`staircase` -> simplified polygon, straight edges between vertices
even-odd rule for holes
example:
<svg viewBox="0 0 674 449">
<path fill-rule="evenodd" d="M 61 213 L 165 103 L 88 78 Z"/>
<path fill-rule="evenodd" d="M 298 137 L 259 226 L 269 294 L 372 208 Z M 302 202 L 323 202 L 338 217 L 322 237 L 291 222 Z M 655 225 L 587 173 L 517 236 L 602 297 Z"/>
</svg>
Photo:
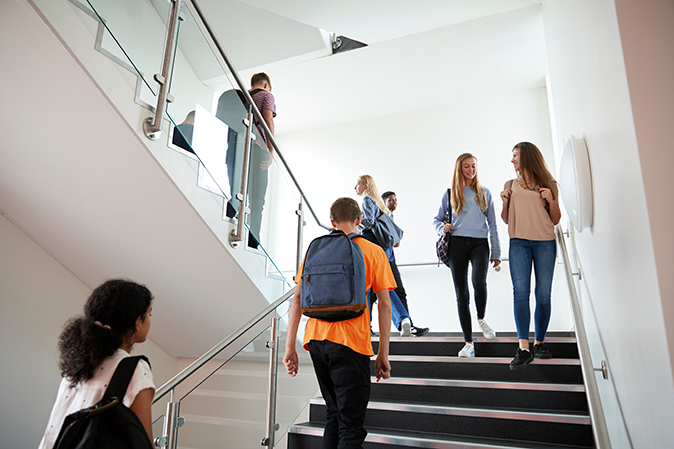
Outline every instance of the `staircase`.
<svg viewBox="0 0 674 449">
<path fill-rule="evenodd" d="M 364 447 L 368 449 L 389 449 L 411 447 L 436 448 L 594 448 L 592 429 L 574 334 L 550 332 L 545 339 L 555 358 L 547 360 L 537 359 L 525 369 L 511 372 L 508 366 L 518 346 L 515 333 L 501 333 L 493 340 L 475 337 L 477 358 L 460 358 L 456 355 L 464 343 L 460 334 L 434 334 L 418 339 L 392 337 L 390 346 L 392 378 L 376 383 L 373 376 L 371 396 L 365 424 L 368 432 Z M 326 411 L 323 399 L 317 396 L 310 401 L 310 422 L 294 425 L 289 430 L 288 449 L 320 449 Z M 373 338 L 376 353 L 378 344 Z"/>
</svg>

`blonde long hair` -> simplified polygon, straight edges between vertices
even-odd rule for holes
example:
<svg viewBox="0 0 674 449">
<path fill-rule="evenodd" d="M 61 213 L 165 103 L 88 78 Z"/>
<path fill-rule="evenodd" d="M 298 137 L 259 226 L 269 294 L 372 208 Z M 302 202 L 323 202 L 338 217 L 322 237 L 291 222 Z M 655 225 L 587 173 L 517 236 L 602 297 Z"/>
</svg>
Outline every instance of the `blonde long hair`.
<svg viewBox="0 0 674 449">
<path fill-rule="evenodd" d="M 469 153 L 463 153 L 457 159 L 455 165 L 452 183 L 451 202 L 452 207 L 457 215 L 464 212 L 464 207 L 466 204 L 466 200 L 464 195 L 465 183 L 465 178 L 463 174 L 461 166 L 464 161 L 469 158 L 474 158 L 477 162 L 477 158 L 473 155 Z M 473 180 L 471 187 L 475 193 L 477 203 L 483 213 L 487 210 L 488 205 L 480 183 L 478 177 L 476 169 L 476 174 Z"/>
<path fill-rule="evenodd" d="M 546 165 L 542 154 L 535 144 L 528 142 L 520 142 L 514 146 L 513 150 L 518 148 L 519 152 L 520 173 L 527 189 L 533 190 L 538 187 L 542 187 L 550 189 L 554 200 L 556 189 L 556 181 L 549 171 Z M 527 177 L 534 185 L 527 185 Z"/>
<path fill-rule="evenodd" d="M 391 211 L 387 207 L 383 201 L 380 195 L 375 182 L 372 176 L 366 174 L 361 176 L 357 179 L 365 186 L 364 194 L 370 196 L 375 202 L 381 211 L 387 214 L 387 215 L 391 215 Z"/>
</svg>

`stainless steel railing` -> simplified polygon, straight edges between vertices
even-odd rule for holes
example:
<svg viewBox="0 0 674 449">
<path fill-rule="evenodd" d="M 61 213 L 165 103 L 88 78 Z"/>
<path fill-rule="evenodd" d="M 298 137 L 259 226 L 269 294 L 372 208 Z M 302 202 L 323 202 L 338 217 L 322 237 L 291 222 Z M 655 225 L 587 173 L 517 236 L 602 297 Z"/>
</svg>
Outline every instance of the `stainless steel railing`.
<svg viewBox="0 0 674 449">
<path fill-rule="evenodd" d="M 294 288 L 283 295 L 234 332 L 224 339 L 163 385 L 156 391 L 153 403 L 155 403 L 172 390 L 188 377 L 225 349 L 243 335 L 251 328 L 271 313 L 294 294 Z"/>
<path fill-rule="evenodd" d="M 176 400 L 175 389 L 184 381 L 194 374 L 207 363 L 235 342 L 270 314 L 274 314 L 271 326 L 271 338 L 267 344 L 270 351 L 269 382 L 267 405 L 266 424 L 265 436 L 262 440 L 262 446 L 274 448 L 275 432 L 278 428 L 275 421 L 277 396 L 276 391 L 276 380 L 278 376 L 278 315 L 275 310 L 294 295 L 294 287 L 271 304 L 230 335 L 216 345 L 163 385 L 156 390 L 153 405 L 169 393 L 170 395 L 164 420 L 163 434 L 155 439 L 155 446 L 171 449 L 177 448 L 177 429 L 180 425 L 181 420 L 179 416 L 180 400 Z"/>
<path fill-rule="evenodd" d="M 601 368 L 595 368 L 592 361 L 580 303 L 573 277 L 581 272 L 573 273 L 570 263 L 564 232 L 559 224 L 556 229 L 557 240 L 563 257 L 564 266 L 571 305 L 576 337 L 588 404 L 595 444 L 596 449 L 610 449 L 611 446 L 595 375 L 595 371 L 602 371 L 606 378 L 608 372 L 604 361 Z"/>
<path fill-rule="evenodd" d="M 223 59 L 234 79 L 238 87 L 252 106 L 251 110 L 260 125 L 264 130 L 268 140 L 278 156 L 292 181 L 300 194 L 303 201 L 318 225 L 328 231 L 333 228 L 322 223 L 285 159 L 276 141 L 252 99 L 246 87 L 235 68 L 196 0 L 171 0 L 174 3 L 169 28 L 169 35 L 166 44 L 164 63 L 162 74 L 157 80 L 161 86 L 154 121 L 151 117 L 147 119 L 147 126 L 154 125 L 151 130 L 146 130 L 147 137 L 156 140 L 159 130 L 155 130 L 157 123 L 161 123 L 161 118 L 165 110 L 168 92 L 164 90 L 170 85 L 170 69 L 173 59 L 173 53 L 175 49 L 175 38 L 176 30 L 174 24 L 174 16 L 176 25 L 180 8 L 182 3 L 188 4 L 189 8 L 195 12 L 201 22 L 202 28 L 207 32 L 219 54 Z M 245 192 L 241 192 L 245 198 Z"/>
</svg>

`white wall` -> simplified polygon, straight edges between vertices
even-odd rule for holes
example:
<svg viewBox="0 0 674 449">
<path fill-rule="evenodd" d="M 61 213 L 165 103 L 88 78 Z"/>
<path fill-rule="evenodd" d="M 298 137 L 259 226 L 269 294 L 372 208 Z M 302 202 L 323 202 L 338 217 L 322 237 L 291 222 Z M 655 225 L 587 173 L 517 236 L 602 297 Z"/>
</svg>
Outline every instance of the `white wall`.
<svg viewBox="0 0 674 449">
<path fill-rule="evenodd" d="M 649 166 L 660 164 L 661 180 L 670 179 L 671 157 L 665 145 L 645 150 L 639 141 L 630 97 L 632 85 L 627 76 L 619 27 L 615 4 L 612 0 L 576 1 L 565 0 L 543 2 L 543 15 L 550 73 L 550 87 L 555 111 L 557 135 L 564 141 L 571 135 L 586 138 L 592 169 L 595 204 L 593 228 L 574 236 L 584 279 L 580 291 L 584 303 L 591 302 L 595 311 L 599 334 L 595 337 L 602 339 L 612 378 L 634 448 L 669 447 L 674 436 L 671 424 L 671 405 L 674 401 L 674 390 L 663 308 L 667 297 L 660 293 L 654 247 L 661 245 L 652 232 L 651 202 L 643 180 L 651 178 L 642 162 L 647 153 Z M 639 51 L 665 55 L 666 60 L 671 61 L 671 41 L 659 40 L 657 49 L 640 47 Z M 646 129 L 655 134 L 657 143 L 672 143 L 665 128 Z M 661 82 L 663 95 L 671 95 L 671 69 Z M 646 32 L 653 18 L 641 24 L 639 31 Z M 641 70 L 651 72 L 661 68 L 644 65 Z M 627 7 L 623 17 L 629 22 L 631 11 Z M 672 204 L 670 197 L 657 205 Z M 665 239 L 662 244 L 671 246 L 671 238 Z M 663 23 L 671 24 L 671 13 Z"/>
<path fill-rule="evenodd" d="M 674 220 L 674 209 L 662 205 L 671 204 L 670 185 L 671 171 L 674 166 L 674 143 L 668 130 L 674 122 L 674 90 L 671 83 L 674 75 L 674 2 L 667 0 L 656 0 L 642 1 L 637 4 L 628 1 L 618 0 L 616 4 L 636 133 L 652 238 L 655 243 L 654 250 L 661 297 L 671 299 L 662 303 L 670 357 L 674 370 L 674 304 L 671 300 L 674 296 L 674 280 L 669 259 L 674 251 L 674 240 L 671 236 L 671 224 Z"/>
<path fill-rule="evenodd" d="M 478 174 L 482 184 L 492 191 L 498 216 L 500 212 L 499 194 L 507 180 L 515 176 L 510 162 L 512 146 L 526 140 L 536 143 L 546 156 L 551 170 L 555 168 L 546 89 L 531 89 L 497 96 L 473 99 L 408 113 L 387 116 L 292 134 L 278 134 L 279 145 L 320 218 L 328 224 L 330 204 L 339 196 L 355 196 L 353 188 L 359 175 L 367 173 L 373 176 L 381 193 L 387 190 L 396 191 L 400 208 L 395 213 L 396 221 L 406 232 L 396 256 L 399 264 L 437 261 L 435 250 L 436 235 L 432 226 L 442 195 L 449 186 L 456 157 L 465 152 L 471 152 L 479 158 Z M 460 331 L 451 276 L 447 267 L 401 268 L 413 319 L 417 325 L 430 327 L 432 331 Z M 511 294 L 512 290 L 507 263 L 501 273 L 489 272 L 490 297 L 487 315 L 497 331 L 514 331 Z M 558 275 L 552 297 L 561 304 L 555 305 L 550 330 L 569 330 L 572 326 L 567 304 L 566 288 Z M 507 226 L 497 217 L 503 257 L 507 257 L 508 243 Z M 276 228 L 279 234 L 294 232 L 290 226 Z M 305 249 L 311 238 L 310 233 L 305 242 Z"/>
<path fill-rule="evenodd" d="M 457 156 L 465 152 L 472 152 L 479 160 L 478 175 L 483 185 L 491 190 L 498 204 L 498 196 L 506 181 L 515 176 L 511 163 L 511 150 L 516 143 L 526 140 L 536 143 L 544 153 L 552 168 L 554 164 L 546 89 L 532 89 L 491 97 L 473 99 L 408 113 L 387 116 L 303 132 L 284 134 L 279 130 L 278 140 L 286 158 L 321 219 L 328 223 L 330 204 L 340 196 L 353 196 L 357 177 L 365 173 L 373 176 L 381 193 L 390 189 L 397 193 L 399 208 L 395 213 L 396 222 L 405 230 L 404 240 L 395 255 L 404 263 L 436 261 L 435 248 L 436 234 L 432 227 L 432 219 L 436 215 L 442 195 L 450 185 L 453 168 Z M 507 255 L 507 227 L 498 219 L 502 248 Z"/>
<path fill-rule="evenodd" d="M 0 412 L 0 447 L 5 448 L 37 447 L 44 431 L 56 394 L 61 377 L 57 366 L 58 360 L 57 339 L 66 320 L 74 315 L 81 314 L 83 305 L 91 290 L 8 220 L 4 215 L 0 215 L 0 342 L 0 357 L 3 361 L 3 368 L 0 372 L 0 394 L 2 401 Z M 147 355 L 151 360 L 155 382 L 158 387 L 177 372 L 178 360 L 169 356 L 150 340 L 137 347 L 135 352 Z"/>
</svg>

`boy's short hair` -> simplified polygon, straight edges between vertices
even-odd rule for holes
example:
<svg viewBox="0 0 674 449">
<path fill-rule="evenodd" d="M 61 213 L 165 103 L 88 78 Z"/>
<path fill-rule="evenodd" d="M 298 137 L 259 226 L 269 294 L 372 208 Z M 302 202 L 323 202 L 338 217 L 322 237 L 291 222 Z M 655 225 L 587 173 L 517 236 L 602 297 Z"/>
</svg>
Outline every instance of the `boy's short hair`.
<svg viewBox="0 0 674 449">
<path fill-rule="evenodd" d="M 395 192 L 391 191 L 387 191 L 382 194 L 382 198 L 385 202 L 390 196 L 396 195 Z"/>
<path fill-rule="evenodd" d="M 335 201 L 330 208 L 330 219 L 337 223 L 342 223 L 346 222 L 353 223 L 362 215 L 362 213 L 358 204 L 354 199 L 347 197 L 342 197 Z"/>
<path fill-rule="evenodd" d="M 269 84 L 270 90 L 271 88 L 271 82 L 269 77 L 266 73 L 262 72 L 253 75 L 251 79 L 251 86 L 259 85 L 265 81 Z"/>
</svg>

